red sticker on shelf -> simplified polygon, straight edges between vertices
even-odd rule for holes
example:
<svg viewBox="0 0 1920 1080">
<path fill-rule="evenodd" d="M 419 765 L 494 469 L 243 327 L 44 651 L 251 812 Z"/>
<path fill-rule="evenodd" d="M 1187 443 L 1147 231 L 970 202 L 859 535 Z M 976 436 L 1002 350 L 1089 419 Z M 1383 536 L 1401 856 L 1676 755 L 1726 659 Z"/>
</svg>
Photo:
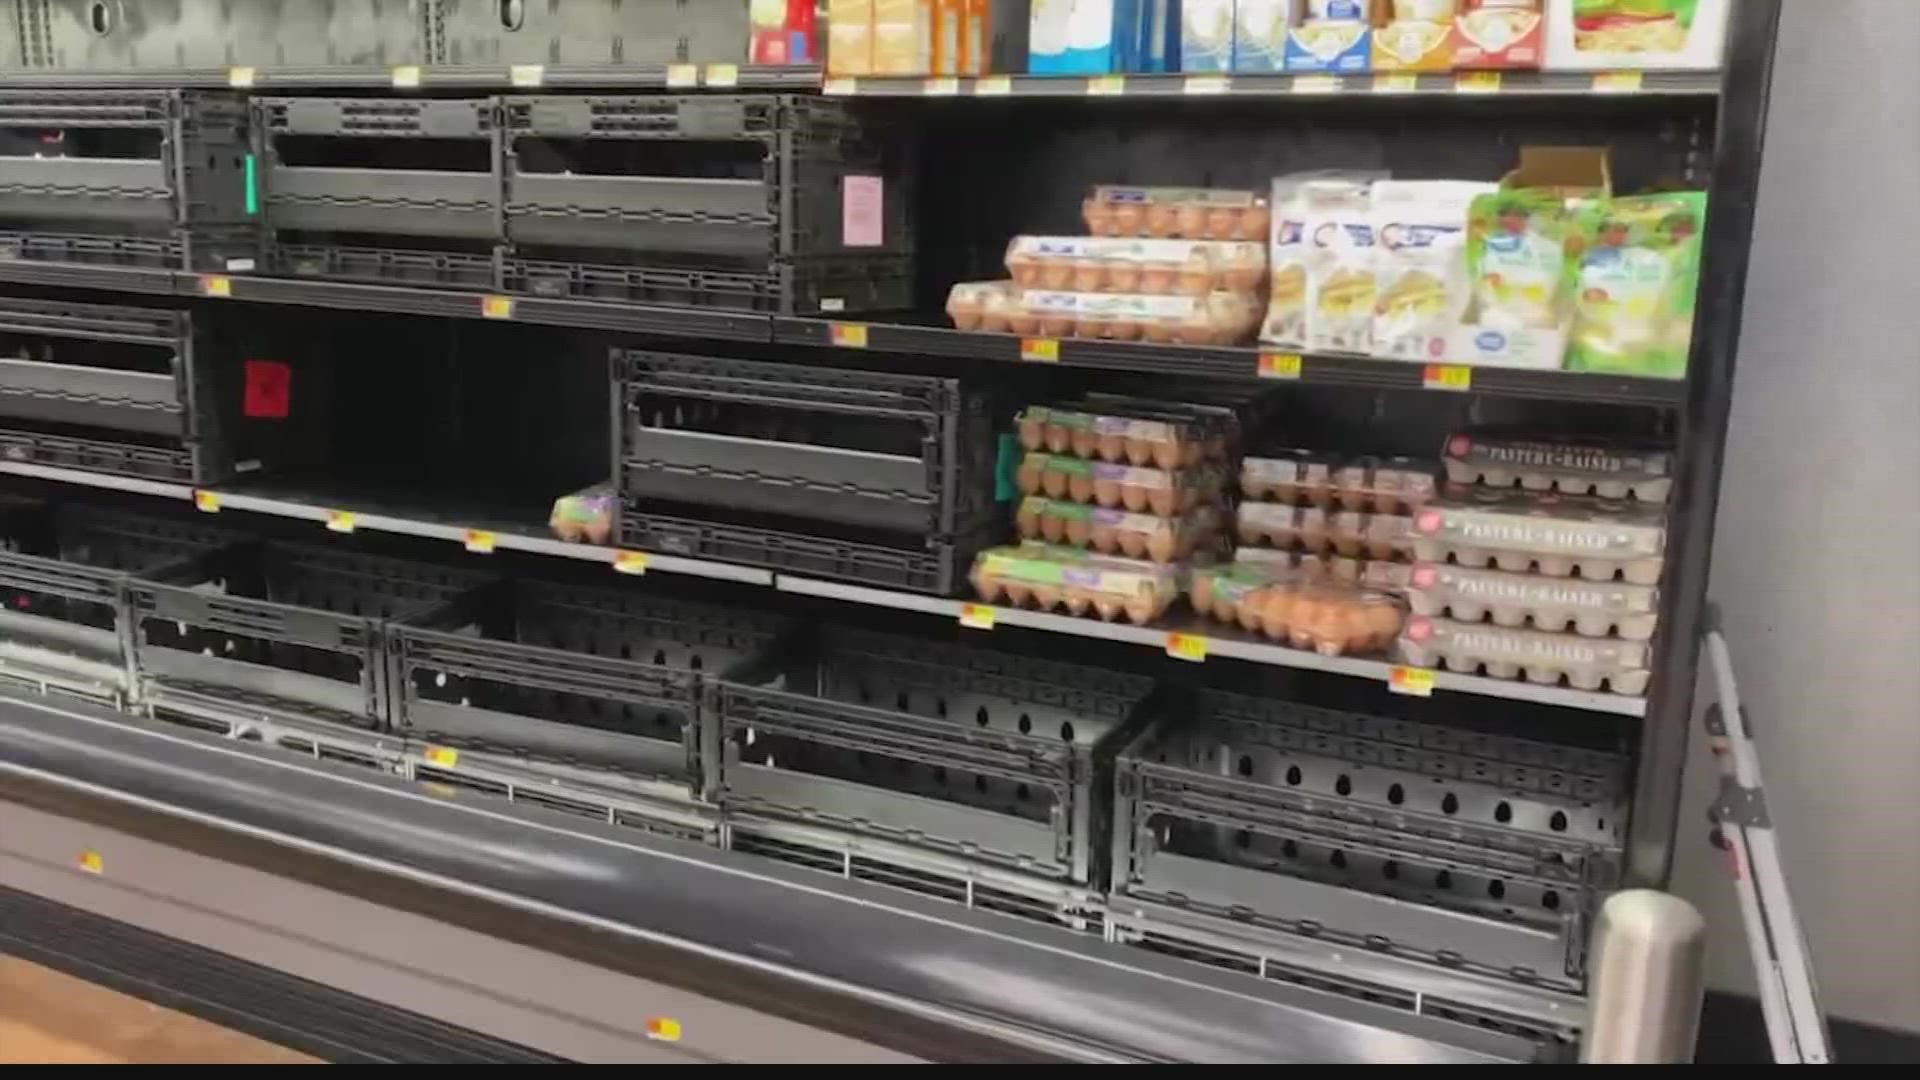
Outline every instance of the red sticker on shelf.
<svg viewBox="0 0 1920 1080">
<path fill-rule="evenodd" d="M 289 415 L 291 390 L 291 368 L 287 363 L 273 360 L 247 359 L 243 363 L 244 375 L 243 413 L 247 418 L 284 420 Z"/>
</svg>

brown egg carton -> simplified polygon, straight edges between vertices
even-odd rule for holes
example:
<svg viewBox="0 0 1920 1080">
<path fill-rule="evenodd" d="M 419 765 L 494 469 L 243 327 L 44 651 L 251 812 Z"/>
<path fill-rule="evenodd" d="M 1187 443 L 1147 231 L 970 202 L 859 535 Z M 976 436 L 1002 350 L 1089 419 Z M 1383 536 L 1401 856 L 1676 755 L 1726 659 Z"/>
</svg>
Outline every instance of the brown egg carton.
<svg viewBox="0 0 1920 1080">
<path fill-rule="evenodd" d="M 1328 657 L 1384 651 L 1400 632 L 1405 614 L 1398 603 L 1385 593 L 1326 582 L 1304 580 L 1290 571 L 1247 564 L 1231 564 L 1222 567 L 1193 570 L 1188 599 L 1197 612 L 1294 648 L 1312 650 Z"/>
<path fill-rule="evenodd" d="M 1216 501 L 1220 495 L 1220 473 L 1207 468 L 1167 470 L 1088 460 L 1066 455 L 1029 452 L 1016 471 L 1016 485 L 1022 496 L 1038 495 L 1111 509 L 1117 508 L 1169 518 L 1189 513 L 1204 503 Z"/>
<path fill-rule="evenodd" d="M 1238 507 L 1235 530 L 1239 541 L 1244 544 L 1376 560 L 1409 559 L 1412 554 L 1412 519 L 1403 515 L 1377 514 L 1274 503 L 1244 502 Z"/>
<path fill-rule="evenodd" d="M 1444 449 L 1444 465 L 1450 482 L 1477 483 L 1497 488 L 1519 487 L 1526 490 L 1618 500 L 1632 499 L 1651 504 L 1665 504 L 1672 491 L 1673 454 L 1662 450 L 1626 448 L 1602 441 L 1555 438 L 1534 438 L 1465 431 L 1449 438 Z"/>
<path fill-rule="evenodd" d="M 1466 624 L 1487 621 L 1504 628 L 1524 628 L 1558 633 L 1571 632 L 1588 637 L 1615 636 L 1640 643 L 1651 639 L 1657 625 L 1657 591 L 1654 587 L 1621 582 L 1596 582 L 1420 562 L 1407 575 L 1406 595 L 1414 614 L 1449 618 Z"/>
<path fill-rule="evenodd" d="M 1074 616 L 1093 616 L 1109 622 L 1119 619 L 1143 626 L 1160 618 L 1180 595 L 1176 568 L 1140 561 L 1094 556 L 1076 549 L 1034 544 L 993 548 L 978 555 L 968 577 L 978 596 L 987 603 L 1049 611 L 1062 609 Z"/>
<path fill-rule="evenodd" d="M 1403 457 L 1343 459 L 1333 455 L 1304 450 L 1287 450 L 1243 459 L 1240 477 L 1241 489 L 1246 498 L 1390 514 L 1405 514 L 1431 500 L 1438 488 L 1433 464 Z"/>
<path fill-rule="evenodd" d="M 1260 316 L 1251 298 L 1241 293 L 1215 292 L 1199 296 L 1069 292 L 1029 289 L 1020 292 L 1004 327 L 995 326 L 992 319 L 983 316 L 980 329 L 1000 329 L 1023 336 L 1173 343 L 1192 345 L 1232 345 L 1250 341 Z"/>
<path fill-rule="evenodd" d="M 1016 419 L 1016 429 L 1023 449 L 1131 465 L 1167 469 L 1192 468 L 1225 455 L 1228 435 L 1219 419 L 1138 409 L 1122 413 L 1068 405 L 1028 406 Z"/>
<path fill-rule="evenodd" d="M 1182 518 L 1165 518 L 1035 496 L 1024 499 L 1016 513 L 1017 529 L 1021 539 L 1063 545 L 1160 564 L 1191 559 L 1198 553 L 1212 553 L 1224 546 L 1219 514 L 1215 507 L 1204 504 Z"/>
<path fill-rule="evenodd" d="M 1563 683 L 1588 692 L 1604 689 L 1623 696 L 1644 697 L 1651 678 L 1647 643 L 1495 626 L 1416 615 L 1408 620 L 1397 644 L 1403 661 L 1411 665 L 1513 680 L 1522 679 L 1542 686 Z"/>
<path fill-rule="evenodd" d="M 1266 244 L 1253 241 L 1130 239 L 1022 235 L 1009 243 L 1004 263 L 1011 279 L 1020 287 L 1088 293 L 1204 296 L 1217 291 L 1254 295 L 1262 289 L 1267 269 Z"/>
<path fill-rule="evenodd" d="M 1240 564 L 1293 570 L 1303 580 L 1362 586 L 1369 589 L 1397 595 L 1405 590 L 1411 567 L 1407 564 L 1261 547 L 1241 547 L 1235 552 L 1233 562 Z"/>
<path fill-rule="evenodd" d="M 1535 571 L 1553 577 L 1577 576 L 1594 582 L 1622 578 L 1635 585 L 1657 585 L 1664 563 L 1665 527 L 1663 514 L 1646 504 L 1450 484 L 1441 497 L 1413 514 L 1413 550 L 1418 561 L 1437 563 L 1452 561 L 1466 567 L 1494 567 L 1511 572 Z"/>
<path fill-rule="evenodd" d="M 1144 237 L 1164 239 L 1196 239 L 1268 242 L 1272 211 L 1267 197 L 1252 191 L 1107 185 L 1096 188 L 1082 203 L 1083 222 L 1094 237 Z"/>
</svg>

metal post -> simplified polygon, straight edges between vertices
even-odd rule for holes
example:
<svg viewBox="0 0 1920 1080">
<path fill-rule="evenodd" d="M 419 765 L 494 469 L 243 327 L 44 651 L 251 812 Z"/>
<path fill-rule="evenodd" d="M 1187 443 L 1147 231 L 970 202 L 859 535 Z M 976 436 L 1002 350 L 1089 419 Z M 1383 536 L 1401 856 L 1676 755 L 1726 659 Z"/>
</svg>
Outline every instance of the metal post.
<svg viewBox="0 0 1920 1080">
<path fill-rule="evenodd" d="M 1597 1064 L 1643 1064 L 1688 1063 L 1693 1058 L 1704 995 L 1706 924 L 1699 911 L 1683 899 L 1654 890 L 1629 890 L 1614 894 L 1602 907 L 1594 935 L 1591 966 L 1590 1021 L 1581 1046 L 1581 1062 Z"/>
</svg>

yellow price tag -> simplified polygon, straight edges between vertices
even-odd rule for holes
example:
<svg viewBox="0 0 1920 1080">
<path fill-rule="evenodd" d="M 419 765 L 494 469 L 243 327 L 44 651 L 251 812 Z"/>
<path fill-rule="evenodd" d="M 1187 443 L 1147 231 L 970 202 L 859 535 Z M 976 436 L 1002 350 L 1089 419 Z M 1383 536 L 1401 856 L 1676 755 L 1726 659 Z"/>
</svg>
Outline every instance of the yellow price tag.
<svg viewBox="0 0 1920 1080">
<path fill-rule="evenodd" d="M 495 295 L 489 295 L 481 298 L 481 313 L 484 318 L 504 320 L 513 318 L 514 308 L 514 300 L 510 297 Z"/>
<path fill-rule="evenodd" d="M 1020 353 L 1022 361 L 1050 363 L 1058 363 L 1060 356 L 1060 343 L 1058 339 L 1050 338 L 1023 338 L 1021 342 Z"/>
<path fill-rule="evenodd" d="M 1629 93 L 1641 91 L 1645 74 L 1637 69 L 1596 73 L 1592 80 L 1592 90 L 1599 93 Z"/>
<path fill-rule="evenodd" d="M 1456 93 L 1489 93 L 1498 92 L 1502 86 L 1502 76 L 1499 71 L 1488 70 L 1484 71 L 1467 71 L 1456 73 L 1454 87 Z"/>
<path fill-rule="evenodd" d="M 193 501 L 196 508 L 202 512 L 211 513 L 219 512 L 221 506 L 219 494 L 215 492 L 206 490 L 195 490 L 193 494 Z"/>
<path fill-rule="evenodd" d="M 1303 359 L 1299 354 L 1287 353 L 1263 352 L 1258 357 L 1256 373 L 1259 378 L 1294 380 L 1301 379 L 1303 372 Z"/>
<path fill-rule="evenodd" d="M 676 63 L 667 65 L 665 76 L 665 86 L 670 89 L 680 89 L 697 87 L 699 80 L 699 69 L 697 64 Z"/>
<path fill-rule="evenodd" d="M 102 856 L 97 851 L 88 850 L 80 852 L 76 861 L 78 866 L 82 871 L 92 874 L 98 875 L 103 873 L 104 865 Z"/>
<path fill-rule="evenodd" d="M 1325 75 L 1301 75 L 1293 77 L 1291 92 L 1298 94 L 1329 94 L 1339 92 L 1342 88 L 1341 80 L 1337 76 Z"/>
<path fill-rule="evenodd" d="M 224 275 L 202 275 L 199 280 L 203 295 L 215 298 L 229 298 L 232 294 L 232 279 Z"/>
<path fill-rule="evenodd" d="M 837 347 L 846 348 L 864 349 L 868 347 L 868 325 L 859 323 L 836 323 L 830 324 L 829 333 L 831 344 Z"/>
<path fill-rule="evenodd" d="M 229 69 L 228 74 L 228 84 L 229 88 L 244 89 L 254 87 L 256 78 L 256 69 L 250 66 L 237 66 Z"/>
<path fill-rule="evenodd" d="M 350 534 L 354 532 L 357 524 L 355 515 L 351 512 L 343 511 L 328 511 L 325 521 L 325 527 L 330 531 L 343 534 Z"/>
<path fill-rule="evenodd" d="M 1431 697 L 1434 688 L 1435 674 L 1432 669 L 1402 666 L 1395 666 L 1389 669 L 1388 685 L 1390 692 L 1420 697 Z"/>
<path fill-rule="evenodd" d="M 1205 661 L 1208 653 L 1208 638 L 1199 635 L 1180 633 L 1169 633 L 1165 642 L 1165 649 L 1168 655 L 1177 659 L 1194 662 Z"/>
<path fill-rule="evenodd" d="M 633 575 L 643 575 L 647 572 L 649 557 L 645 552 L 620 551 L 614 556 L 613 567 L 616 572 Z"/>
<path fill-rule="evenodd" d="M 1086 85 L 1086 94 L 1093 96 L 1105 96 L 1120 95 L 1125 93 L 1126 83 L 1125 77 L 1121 75 L 1105 75 L 1089 78 Z"/>
<path fill-rule="evenodd" d="M 990 605 L 967 603 L 962 603 L 958 620 L 963 627 L 981 630 L 993 630 L 996 619 L 996 609 Z"/>
<path fill-rule="evenodd" d="M 441 747 L 427 746 L 422 755 L 429 764 L 442 768 L 453 768 L 457 766 L 459 755 L 455 749 Z"/>
<path fill-rule="evenodd" d="M 421 85 L 422 77 L 422 69 L 416 65 L 403 65 L 392 68 L 391 73 L 391 86 L 396 89 L 416 89 Z"/>
<path fill-rule="evenodd" d="M 1472 379 L 1472 367 L 1465 365 L 1427 364 L 1423 372 L 1423 384 L 1426 389 L 1456 391 L 1466 391 L 1471 389 Z"/>
<path fill-rule="evenodd" d="M 682 1037 L 682 1026 L 677 1020 L 665 1017 L 652 1017 L 646 1021 L 646 1035 L 651 1040 L 667 1042 L 679 1042 Z"/>
<path fill-rule="evenodd" d="M 1416 91 L 1418 84 L 1417 75 L 1404 73 L 1385 73 L 1375 75 L 1372 81 L 1372 93 L 1404 93 Z"/>
<path fill-rule="evenodd" d="M 1190 75 L 1184 81 L 1182 89 L 1184 94 L 1205 96 L 1225 94 L 1230 90 L 1231 84 L 1229 77 L 1221 75 Z"/>
<path fill-rule="evenodd" d="M 465 551 L 480 554 L 491 554 L 496 548 L 497 537 L 493 532 L 478 530 L 466 530 L 463 540 Z"/>
<path fill-rule="evenodd" d="M 1009 96 L 1012 91 L 1011 76 L 1001 75 L 981 77 L 975 81 L 974 92 L 976 96 Z"/>
<path fill-rule="evenodd" d="M 850 96 L 858 93 L 858 80 L 851 77 L 833 77 L 825 80 L 822 87 L 823 93 L 830 96 Z"/>
<path fill-rule="evenodd" d="M 922 92 L 924 96 L 952 96 L 959 94 L 959 82 L 957 78 L 949 77 L 936 77 L 926 79 L 923 85 Z"/>
<path fill-rule="evenodd" d="M 538 88 L 544 84 L 544 66 L 537 64 L 510 65 L 509 72 L 509 80 L 512 87 L 525 89 Z"/>
<path fill-rule="evenodd" d="M 707 86 L 715 88 L 730 88 L 739 86 L 739 65 L 730 63 L 715 63 L 707 65 L 705 80 Z"/>
</svg>

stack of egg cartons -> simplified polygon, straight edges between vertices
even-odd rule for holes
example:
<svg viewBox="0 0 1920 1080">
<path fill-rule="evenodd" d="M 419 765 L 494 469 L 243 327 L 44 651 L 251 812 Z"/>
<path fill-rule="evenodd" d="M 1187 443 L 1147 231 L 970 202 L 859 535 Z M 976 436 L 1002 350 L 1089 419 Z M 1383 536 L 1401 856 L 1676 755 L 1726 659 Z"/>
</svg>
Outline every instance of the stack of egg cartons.
<svg viewBox="0 0 1920 1080">
<path fill-rule="evenodd" d="M 1410 664 L 1574 688 L 1637 696 L 1647 692 L 1666 536 L 1664 506 L 1672 487 L 1670 453 L 1590 442 L 1467 433 L 1451 437 L 1444 451 L 1449 483 L 1439 498 L 1413 516 L 1413 546 L 1418 559 L 1408 578 L 1407 595 L 1414 614 L 1399 640 L 1402 657 Z"/>
</svg>

